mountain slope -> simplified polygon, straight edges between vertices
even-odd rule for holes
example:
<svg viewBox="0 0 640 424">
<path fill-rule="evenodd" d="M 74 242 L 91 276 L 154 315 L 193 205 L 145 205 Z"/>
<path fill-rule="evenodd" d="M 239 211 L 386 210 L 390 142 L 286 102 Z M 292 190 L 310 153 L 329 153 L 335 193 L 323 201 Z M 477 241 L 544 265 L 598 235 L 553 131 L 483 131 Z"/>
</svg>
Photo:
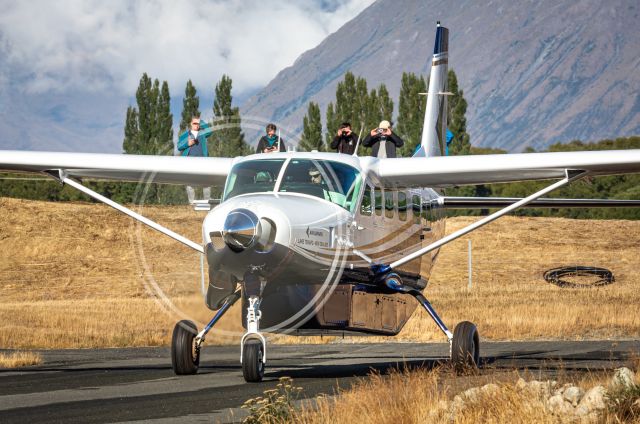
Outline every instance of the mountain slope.
<svg viewBox="0 0 640 424">
<path fill-rule="evenodd" d="M 640 28 L 638 17 L 639 6 L 635 0 L 612 0 L 604 5 L 597 1 L 557 2 L 550 0 L 520 2 L 492 1 L 486 4 L 463 0 L 451 1 L 379 0 L 317 46 L 300 56 L 292 66 L 283 70 L 261 91 L 244 104 L 242 111 L 248 117 L 274 121 L 292 133 L 299 133 L 308 101 L 320 102 L 322 113 L 335 94 L 335 86 L 349 70 L 367 79 L 371 89 L 384 81 L 396 103 L 403 71 L 428 74 L 436 20 L 450 28 L 450 68 L 455 70 L 468 103 L 468 128 L 474 145 L 519 151 L 530 145 L 538 150 L 552 143 L 574 139 L 591 140 L 640 133 Z"/>
</svg>

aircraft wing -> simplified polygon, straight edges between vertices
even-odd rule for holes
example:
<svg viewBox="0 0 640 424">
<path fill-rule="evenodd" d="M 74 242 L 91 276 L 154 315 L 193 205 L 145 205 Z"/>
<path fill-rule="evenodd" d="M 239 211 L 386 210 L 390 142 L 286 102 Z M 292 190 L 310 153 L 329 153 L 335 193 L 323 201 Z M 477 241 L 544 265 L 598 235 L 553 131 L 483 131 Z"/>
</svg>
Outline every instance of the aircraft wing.
<svg viewBox="0 0 640 424">
<path fill-rule="evenodd" d="M 160 156 L 120 154 L 99 154 L 55 152 L 0 151 L 0 170 L 22 172 L 42 172 L 60 169 L 70 176 L 74 177 L 129 181 L 137 182 L 142 181 L 151 181 L 161 183 L 183 184 L 196 186 L 217 185 L 223 186 L 233 162 L 233 158 Z"/>
<path fill-rule="evenodd" d="M 443 187 L 535 180 L 563 178 L 566 170 L 588 171 L 591 176 L 633 173 L 640 173 L 640 148 L 631 150 L 563 152 L 488 155 L 450 156 L 372 159 L 368 168 L 376 177 L 386 184 L 393 184 L 402 186 Z"/>
<path fill-rule="evenodd" d="M 617 207 L 640 207 L 640 200 L 599 199 L 575 199 L 553 198 L 542 198 L 531 201 L 524 207 L 529 208 L 584 208 Z M 479 209 L 502 208 L 521 200 L 523 198 L 491 197 L 459 197 L 445 196 L 438 199 L 446 209 Z"/>
</svg>

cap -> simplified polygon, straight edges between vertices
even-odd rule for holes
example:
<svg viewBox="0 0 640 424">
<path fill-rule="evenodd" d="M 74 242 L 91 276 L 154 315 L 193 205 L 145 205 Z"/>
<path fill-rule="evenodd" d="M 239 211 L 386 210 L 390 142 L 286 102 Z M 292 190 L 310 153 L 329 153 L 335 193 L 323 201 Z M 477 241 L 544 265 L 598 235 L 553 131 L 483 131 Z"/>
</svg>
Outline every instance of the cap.
<svg viewBox="0 0 640 424">
<path fill-rule="evenodd" d="M 387 129 L 392 126 L 391 125 L 389 121 L 385 120 L 381 121 L 378 127 L 379 128 L 383 129 Z"/>
</svg>

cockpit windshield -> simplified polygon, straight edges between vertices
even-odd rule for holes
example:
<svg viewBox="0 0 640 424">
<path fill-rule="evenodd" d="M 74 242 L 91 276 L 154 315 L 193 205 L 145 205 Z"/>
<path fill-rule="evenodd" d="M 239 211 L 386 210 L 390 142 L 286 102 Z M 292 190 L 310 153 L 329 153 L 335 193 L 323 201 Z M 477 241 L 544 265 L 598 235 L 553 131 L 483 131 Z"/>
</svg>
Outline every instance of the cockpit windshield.
<svg viewBox="0 0 640 424">
<path fill-rule="evenodd" d="M 292 159 L 287 166 L 278 192 L 290 192 L 307 194 L 328 200 L 348 210 L 352 210 L 358 194 L 361 180 L 357 169 L 343 163 L 323 160 L 301 159 Z"/>
<path fill-rule="evenodd" d="M 343 163 L 324 160 L 306 159 L 291 159 L 288 163 L 281 181 L 277 185 L 277 180 L 286 159 L 264 159 L 241 162 L 233 167 L 227 180 L 224 193 L 224 200 L 243 194 L 266 192 L 273 192 L 277 186 L 280 193 L 298 193 L 310 195 L 330 201 L 350 211 L 354 210 L 357 200 L 361 183 L 359 171 L 353 167 Z"/>
<path fill-rule="evenodd" d="M 229 175 L 225 188 L 224 198 L 225 200 L 241 194 L 263 192 L 273 192 L 278 176 L 285 161 L 284 159 L 272 159 L 270 160 L 255 160 L 242 162 L 234 166 Z"/>
</svg>

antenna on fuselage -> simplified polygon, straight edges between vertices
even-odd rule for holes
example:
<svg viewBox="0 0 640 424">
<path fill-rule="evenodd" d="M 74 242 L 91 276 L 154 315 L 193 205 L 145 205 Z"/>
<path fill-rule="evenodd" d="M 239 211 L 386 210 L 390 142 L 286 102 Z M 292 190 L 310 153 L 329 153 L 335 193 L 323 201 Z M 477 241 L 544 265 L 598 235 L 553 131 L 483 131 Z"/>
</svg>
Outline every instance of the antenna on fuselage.
<svg viewBox="0 0 640 424">
<path fill-rule="evenodd" d="M 358 155 L 358 149 L 360 142 L 362 133 L 364 129 L 364 122 L 361 122 L 361 128 L 356 145 L 353 153 L 352 156 L 357 157 Z"/>
</svg>

